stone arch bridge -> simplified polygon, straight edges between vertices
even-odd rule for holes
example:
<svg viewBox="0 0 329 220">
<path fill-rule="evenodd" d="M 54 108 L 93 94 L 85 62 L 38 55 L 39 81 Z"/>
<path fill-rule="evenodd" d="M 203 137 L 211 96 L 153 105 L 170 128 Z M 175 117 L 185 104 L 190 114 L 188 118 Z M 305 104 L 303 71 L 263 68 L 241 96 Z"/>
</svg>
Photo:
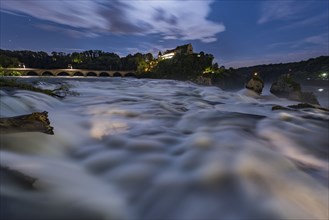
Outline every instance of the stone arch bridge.
<svg viewBox="0 0 329 220">
<path fill-rule="evenodd" d="M 98 77 L 133 77 L 137 76 L 135 71 L 120 71 L 98 70 L 94 70 L 72 69 L 45 69 L 23 68 L 4 68 L 3 70 L 5 75 L 10 75 L 10 73 L 14 71 L 18 71 L 23 76 L 82 76 L 87 77 L 91 76 Z"/>
</svg>

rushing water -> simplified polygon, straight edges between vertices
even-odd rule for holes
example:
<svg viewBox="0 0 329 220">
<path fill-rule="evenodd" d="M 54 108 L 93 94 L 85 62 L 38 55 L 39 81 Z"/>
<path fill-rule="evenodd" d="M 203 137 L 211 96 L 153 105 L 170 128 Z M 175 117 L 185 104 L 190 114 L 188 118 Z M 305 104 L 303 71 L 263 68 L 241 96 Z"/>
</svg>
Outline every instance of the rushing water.
<svg viewBox="0 0 329 220">
<path fill-rule="evenodd" d="M 2 219 L 145 219 L 308 219 L 328 219 L 328 173 L 329 169 L 328 130 L 329 116 L 327 112 L 315 109 L 294 111 L 272 111 L 271 107 L 278 104 L 284 106 L 297 103 L 267 95 L 258 96 L 248 91 L 225 92 L 215 87 L 203 87 L 190 83 L 167 80 L 144 80 L 119 78 L 75 79 L 64 78 L 38 83 L 40 87 L 53 88 L 60 82 L 67 82 L 80 96 L 69 96 L 61 100 L 41 94 L 22 90 L 1 90 L 1 118 L 39 111 L 48 111 L 50 120 L 55 132 L 54 136 L 38 133 L 25 133 L 1 135 L 1 164 L 37 179 L 34 190 L 26 189 L 11 181 L 1 178 L 1 215 Z"/>
</svg>

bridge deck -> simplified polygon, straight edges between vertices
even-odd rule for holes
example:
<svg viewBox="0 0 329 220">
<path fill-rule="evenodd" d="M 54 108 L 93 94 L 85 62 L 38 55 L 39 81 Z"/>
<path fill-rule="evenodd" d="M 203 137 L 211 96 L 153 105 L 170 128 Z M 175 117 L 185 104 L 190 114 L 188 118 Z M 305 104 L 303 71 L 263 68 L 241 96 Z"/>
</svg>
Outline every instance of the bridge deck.
<svg viewBox="0 0 329 220">
<path fill-rule="evenodd" d="M 75 69 L 45 69 L 25 68 L 4 68 L 3 70 L 5 74 L 9 75 L 11 72 L 16 71 L 20 72 L 22 76 L 76 76 L 123 76 L 121 77 L 128 76 L 136 76 L 136 71 L 134 70 L 125 71 L 119 70 L 121 71 L 109 70 L 97 70 Z"/>
</svg>

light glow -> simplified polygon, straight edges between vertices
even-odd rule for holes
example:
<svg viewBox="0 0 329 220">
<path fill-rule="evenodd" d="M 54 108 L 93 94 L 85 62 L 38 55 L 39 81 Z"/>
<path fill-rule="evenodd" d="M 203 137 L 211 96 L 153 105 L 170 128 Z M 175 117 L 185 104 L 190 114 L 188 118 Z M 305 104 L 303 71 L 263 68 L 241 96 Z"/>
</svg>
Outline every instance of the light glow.
<svg viewBox="0 0 329 220">
<path fill-rule="evenodd" d="M 169 54 L 165 54 L 160 57 L 163 59 L 170 59 L 176 54 L 174 53 L 167 53 Z"/>
</svg>

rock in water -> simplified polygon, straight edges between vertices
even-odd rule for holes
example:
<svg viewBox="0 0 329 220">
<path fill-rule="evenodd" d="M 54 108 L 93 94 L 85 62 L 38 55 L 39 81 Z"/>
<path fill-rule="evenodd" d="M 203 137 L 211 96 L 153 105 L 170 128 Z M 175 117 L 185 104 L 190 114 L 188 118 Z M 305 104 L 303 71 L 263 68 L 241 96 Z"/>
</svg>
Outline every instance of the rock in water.
<svg viewBox="0 0 329 220">
<path fill-rule="evenodd" d="M 308 103 L 300 103 L 296 105 L 290 105 L 286 107 L 280 106 L 281 105 L 276 105 L 272 107 L 272 110 L 291 110 L 289 111 L 293 110 L 304 109 L 310 108 L 308 109 L 318 109 L 324 111 L 329 112 L 329 109 L 321 107 L 322 106 L 312 105 Z"/>
<path fill-rule="evenodd" d="M 294 81 L 290 75 L 291 74 L 284 74 L 280 76 L 277 81 L 272 84 L 270 90 L 271 93 L 279 97 L 286 98 L 294 100 L 299 100 L 300 98 L 301 88 L 300 84 Z"/>
<path fill-rule="evenodd" d="M 262 79 L 259 77 L 258 73 L 254 73 L 253 77 L 248 82 L 246 86 L 246 88 L 254 91 L 259 94 L 261 94 L 264 87 L 264 83 Z"/>
<path fill-rule="evenodd" d="M 31 114 L 18 116 L 7 118 L 0 118 L 0 132 L 3 133 L 9 133 L 28 132 L 41 132 L 47 134 L 53 135 L 54 134 L 53 129 L 54 128 L 50 126 L 50 123 L 48 117 L 48 112 L 44 111 L 45 112 L 36 112 Z"/>
<path fill-rule="evenodd" d="M 312 104 L 320 105 L 315 95 L 311 92 L 301 92 L 301 101 L 304 102 Z"/>
<path fill-rule="evenodd" d="M 312 92 L 303 92 L 301 88 L 301 85 L 293 80 L 290 74 L 282 74 L 278 79 L 278 80 L 271 85 L 270 92 L 275 95 L 281 98 L 286 98 L 295 101 L 305 102 L 307 103 L 319 105 L 319 103 L 317 99 Z"/>
</svg>

